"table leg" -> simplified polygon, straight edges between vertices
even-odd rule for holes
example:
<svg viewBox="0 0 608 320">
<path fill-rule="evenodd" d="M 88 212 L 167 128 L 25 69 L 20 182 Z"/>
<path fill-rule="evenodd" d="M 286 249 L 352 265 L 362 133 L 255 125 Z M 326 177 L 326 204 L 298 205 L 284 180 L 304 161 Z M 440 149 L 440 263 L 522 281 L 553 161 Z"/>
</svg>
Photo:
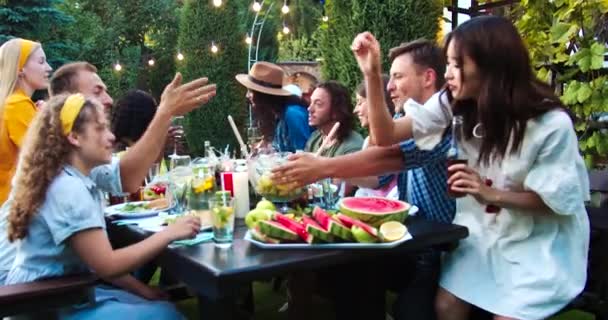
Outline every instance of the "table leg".
<svg viewBox="0 0 608 320">
<path fill-rule="evenodd" d="M 237 315 L 236 298 L 232 297 L 226 297 L 214 299 L 200 295 L 199 294 L 198 299 L 199 316 L 201 320 L 227 320 L 238 319 Z"/>
</svg>

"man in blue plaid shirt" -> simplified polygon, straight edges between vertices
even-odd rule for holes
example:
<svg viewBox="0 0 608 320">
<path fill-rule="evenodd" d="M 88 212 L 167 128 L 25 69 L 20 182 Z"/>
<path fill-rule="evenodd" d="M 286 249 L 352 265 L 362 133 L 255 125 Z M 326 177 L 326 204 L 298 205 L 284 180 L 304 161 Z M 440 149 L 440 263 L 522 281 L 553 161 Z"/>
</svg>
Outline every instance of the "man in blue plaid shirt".
<svg viewBox="0 0 608 320">
<path fill-rule="evenodd" d="M 445 223 L 452 223 L 455 211 L 455 201 L 448 196 L 446 183 L 447 179 L 446 156 L 451 140 L 449 131 L 433 150 L 422 150 L 417 147 L 413 139 L 402 141 L 398 143 L 403 159 L 403 165 L 398 176 L 399 199 L 416 205 L 420 210 L 418 214 L 429 220 Z M 443 75 L 445 68 L 443 54 L 439 48 L 432 42 L 424 40 L 416 40 L 391 49 L 389 53 L 389 58 L 392 62 L 390 78 L 387 89 L 397 109 L 407 113 L 408 109 L 419 108 L 441 88 L 445 81 Z M 391 180 L 393 175 L 380 176 L 378 183 L 380 187 Z M 370 125 L 370 137 L 378 137 Z M 395 118 L 399 117 L 400 113 L 396 113 Z M 373 141 L 376 145 L 380 141 Z"/>
<path fill-rule="evenodd" d="M 420 150 L 412 139 L 399 142 L 376 141 L 378 135 L 383 136 L 378 130 L 388 130 L 385 126 L 373 125 L 374 118 L 370 117 L 370 143 L 389 147 L 371 147 L 356 153 L 332 158 L 315 158 L 307 154 L 296 155 L 296 159 L 276 171 L 277 179 L 286 178 L 303 184 L 319 180 L 326 177 L 343 178 L 351 178 L 400 171 L 398 179 L 399 198 L 415 205 L 420 209 L 418 215 L 436 222 L 451 223 L 455 213 L 455 200 L 447 195 L 447 171 L 446 156 L 451 140 L 451 135 L 448 129 L 440 142 L 432 150 Z M 423 108 L 423 104 L 437 93 L 444 83 L 444 76 L 445 65 L 443 53 L 432 41 L 417 40 L 389 50 L 389 57 L 392 62 L 390 78 L 387 88 L 396 107 L 402 105 L 405 113 L 414 108 Z M 400 293 L 394 305 L 394 315 L 396 319 L 434 319 L 434 300 L 437 290 L 440 267 L 440 252 L 429 248 L 414 257 L 404 257 L 405 263 L 393 263 L 386 268 L 398 268 L 395 272 L 385 271 L 392 276 L 390 287 Z M 384 104 L 382 88 L 367 87 L 369 109 L 379 110 L 379 103 Z M 368 301 L 369 308 L 383 308 L 380 301 Z M 381 184 L 391 176 L 383 176 L 378 180 Z M 354 184 L 370 177 L 352 179 Z M 342 301 L 336 301 L 338 311 Z M 343 299 L 345 303 L 348 309 L 348 299 Z"/>
</svg>

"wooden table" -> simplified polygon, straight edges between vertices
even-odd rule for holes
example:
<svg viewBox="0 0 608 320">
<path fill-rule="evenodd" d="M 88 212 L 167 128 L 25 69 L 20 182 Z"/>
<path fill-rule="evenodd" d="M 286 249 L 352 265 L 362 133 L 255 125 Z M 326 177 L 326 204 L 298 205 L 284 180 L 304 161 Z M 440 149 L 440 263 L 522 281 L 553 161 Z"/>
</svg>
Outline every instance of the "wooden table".
<svg viewBox="0 0 608 320">
<path fill-rule="evenodd" d="M 242 221 L 237 221 L 234 243 L 230 249 L 219 249 L 212 243 L 206 243 L 195 246 L 174 248 L 168 248 L 157 259 L 158 264 L 173 277 L 184 283 L 199 295 L 199 307 L 201 319 L 232 319 L 235 315 L 235 299 L 243 286 L 253 281 L 291 273 L 297 271 L 318 269 L 380 256 L 384 257 L 414 252 L 421 249 L 455 244 L 458 240 L 468 236 L 468 229 L 462 226 L 434 223 L 418 217 L 408 217 L 406 224 L 413 238 L 393 249 L 357 250 L 276 250 L 261 249 L 243 239 L 246 228 Z M 146 237 L 150 234 L 134 226 L 115 226 L 108 222 L 108 230 L 113 242 L 120 246 L 132 244 Z"/>
</svg>

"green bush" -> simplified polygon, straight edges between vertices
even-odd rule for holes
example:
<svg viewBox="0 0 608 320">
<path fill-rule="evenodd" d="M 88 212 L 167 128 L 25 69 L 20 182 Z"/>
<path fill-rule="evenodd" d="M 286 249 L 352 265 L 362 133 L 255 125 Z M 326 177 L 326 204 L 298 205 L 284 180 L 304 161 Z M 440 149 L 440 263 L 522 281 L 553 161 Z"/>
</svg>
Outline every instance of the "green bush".
<svg viewBox="0 0 608 320">
<path fill-rule="evenodd" d="M 355 35 L 364 31 L 371 31 L 379 40 L 382 47 L 384 70 L 388 73 L 390 67 L 386 55 L 389 49 L 405 42 L 420 38 L 434 39 L 439 29 L 439 21 L 442 15 L 443 5 L 442 0 L 390 0 L 380 1 L 358 0 L 327 0 L 325 6 L 329 21 L 321 25 L 319 31 L 320 35 L 320 49 L 323 57 L 322 74 L 325 79 L 338 80 L 353 90 L 357 87 L 362 78 L 361 74 L 350 48 Z"/>
<path fill-rule="evenodd" d="M 604 66 L 604 58 L 607 52 L 608 38 L 606 34 L 608 2 L 601 0 L 567 0 L 551 2 L 534 0 L 520 2 L 514 12 L 517 16 L 516 24 L 528 46 L 533 66 L 536 70 L 539 78 L 555 86 L 562 101 L 576 116 L 576 129 L 579 136 L 579 145 L 588 167 L 608 166 L 608 132 L 594 128 L 597 117 L 608 113 L 608 79 L 607 70 Z"/>
<path fill-rule="evenodd" d="M 213 146 L 223 149 L 226 144 L 230 144 L 233 150 L 238 145 L 227 120 L 227 115 L 232 115 L 239 128 L 243 129 L 246 122 L 247 110 L 245 100 L 245 90 L 234 78 L 237 73 L 246 73 L 247 65 L 247 52 L 242 31 L 238 21 L 234 21 L 239 7 L 234 5 L 225 5 L 219 8 L 213 7 L 210 1 L 187 0 L 182 9 L 180 32 L 178 45 L 185 57 L 184 61 L 178 67 L 184 76 L 185 81 L 202 76 L 208 77 L 212 83 L 217 83 L 217 95 L 211 102 L 187 116 L 186 127 L 186 138 L 192 155 L 200 155 L 204 153 L 203 141 L 209 140 Z M 212 40 L 218 45 L 219 51 L 214 55 L 210 50 Z"/>
</svg>

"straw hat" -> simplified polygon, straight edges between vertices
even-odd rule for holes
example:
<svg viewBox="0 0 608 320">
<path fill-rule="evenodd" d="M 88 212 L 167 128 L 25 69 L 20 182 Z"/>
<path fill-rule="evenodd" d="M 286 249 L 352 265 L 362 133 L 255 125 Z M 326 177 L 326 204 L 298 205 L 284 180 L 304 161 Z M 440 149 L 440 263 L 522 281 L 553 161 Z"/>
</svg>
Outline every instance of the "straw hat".
<svg viewBox="0 0 608 320">
<path fill-rule="evenodd" d="M 252 67 L 248 74 L 239 74 L 235 77 L 237 81 L 247 88 L 251 90 L 271 95 L 282 96 L 290 96 L 292 93 L 282 88 L 284 73 L 282 68 L 274 64 L 267 62 L 257 62 Z"/>
</svg>

